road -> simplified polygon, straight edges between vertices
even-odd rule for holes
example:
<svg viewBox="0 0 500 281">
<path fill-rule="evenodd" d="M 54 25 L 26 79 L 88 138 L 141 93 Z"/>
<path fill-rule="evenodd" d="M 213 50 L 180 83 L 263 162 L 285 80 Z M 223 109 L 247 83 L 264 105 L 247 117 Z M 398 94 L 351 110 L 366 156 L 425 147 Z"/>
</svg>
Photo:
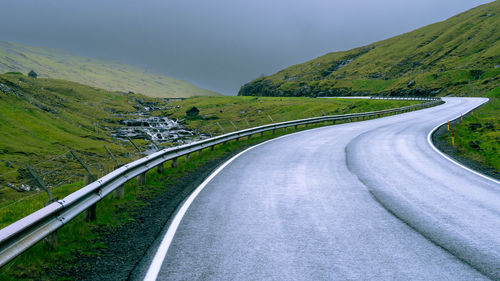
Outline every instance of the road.
<svg viewBox="0 0 500 281">
<path fill-rule="evenodd" d="M 486 100 L 477 98 L 446 98 L 443 105 L 414 112 L 367 121 L 324 127 L 288 135 L 257 146 L 236 157 L 201 187 L 189 208 L 185 207 L 177 216 L 178 227 L 166 230 L 171 239 L 160 237 L 157 243 L 163 250 L 153 249 L 143 262 L 146 266 L 143 273 L 137 274 L 141 279 L 148 273 L 146 280 L 258 280 L 500 280 L 500 184 L 465 169 L 446 159 L 432 148 L 427 139 L 428 133 L 436 126 L 477 106 Z"/>
</svg>

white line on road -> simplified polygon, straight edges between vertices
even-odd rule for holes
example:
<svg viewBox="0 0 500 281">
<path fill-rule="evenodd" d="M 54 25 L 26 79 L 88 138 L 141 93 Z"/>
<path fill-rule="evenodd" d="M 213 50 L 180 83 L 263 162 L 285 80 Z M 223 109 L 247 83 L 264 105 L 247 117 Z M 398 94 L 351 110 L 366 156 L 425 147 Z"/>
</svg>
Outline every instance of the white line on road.
<svg viewBox="0 0 500 281">
<path fill-rule="evenodd" d="M 432 148 L 438 153 L 446 159 L 458 166 L 459 166 L 466 170 L 486 179 L 494 182 L 500 185 L 500 181 L 499 181 L 481 173 L 465 166 L 451 158 L 447 155 L 440 151 L 433 143 L 431 139 L 432 139 L 432 134 L 441 126 L 447 123 L 445 122 L 443 123 L 438 125 L 430 131 L 428 135 L 427 136 L 427 141 Z M 486 100 L 486 101 L 462 114 L 464 115 L 468 114 L 470 112 L 481 105 L 487 102 L 489 100 Z M 452 119 L 453 120 L 457 119 L 461 116 L 459 114 L 458 116 Z"/>
<path fill-rule="evenodd" d="M 226 162 L 218 168 L 207 178 L 202 182 L 188 198 L 183 204 L 179 210 L 176 214 L 169 227 L 161 243 L 145 276 L 144 281 L 154 281 L 157 277 L 174 236 L 179 226 L 182 219 L 190 206 L 194 200 L 207 184 L 221 171 L 228 165 L 233 161 L 243 154 L 250 150 L 266 143 L 272 141 L 288 136 L 293 134 L 290 134 L 269 140 L 251 147 L 239 153 Z"/>
</svg>

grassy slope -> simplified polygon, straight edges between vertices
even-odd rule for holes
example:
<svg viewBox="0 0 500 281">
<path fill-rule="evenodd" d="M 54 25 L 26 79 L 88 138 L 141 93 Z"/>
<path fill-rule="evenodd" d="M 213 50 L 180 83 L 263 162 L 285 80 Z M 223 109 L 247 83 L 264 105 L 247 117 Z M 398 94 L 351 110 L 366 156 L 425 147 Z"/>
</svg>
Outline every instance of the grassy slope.
<svg viewBox="0 0 500 281">
<path fill-rule="evenodd" d="M 27 164 L 39 168 L 40 174 L 53 169 L 63 170 L 59 176 L 63 180 L 62 176 L 71 177 L 77 175 L 81 178 L 83 170 L 75 160 L 66 155 L 71 148 L 76 151 L 95 173 L 112 168 L 113 163 L 103 146 L 107 145 L 121 161 L 131 161 L 130 157 L 125 157 L 127 152 L 134 152 L 132 145 L 117 144 L 104 132 L 103 128 L 113 126 L 114 114 L 123 114 L 136 112 L 137 99 L 145 101 L 157 100 L 137 94 L 122 94 L 98 89 L 72 82 L 48 79 L 35 79 L 22 75 L 5 74 L 0 76 L 0 83 L 7 86 L 21 94 L 0 92 L 0 161 L 0 207 L 26 194 L 15 192 L 5 187 L 7 182 L 21 182 L 29 177 L 23 176 L 23 170 Z M 56 156 L 60 156 L 55 161 L 48 161 Z M 49 174 L 50 179 L 54 181 L 54 176 Z"/>
<path fill-rule="evenodd" d="M 490 98 L 490 102 L 465 117 L 458 125 L 451 128 L 455 133 L 455 146 L 461 156 L 473 159 L 493 169 L 495 172 L 500 173 L 500 115 L 499 111 L 500 107 L 500 86 L 485 95 Z M 481 128 L 474 129 L 473 123 L 480 124 Z M 448 136 L 448 141 L 451 142 L 451 136 Z"/>
<path fill-rule="evenodd" d="M 26 174 L 25 167 L 29 164 L 50 186 L 55 186 L 62 182 L 80 181 L 84 174 L 84 170 L 69 153 L 72 148 L 89 165 L 93 173 L 97 174 L 106 172 L 113 168 L 115 164 L 104 149 L 104 145 L 108 146 L 123 164 L 140 156 L 134 154 L 135 151 L 131 144 L 113 141 L 105 130 L 116 125 L 116 120 L 136 111 L 137 99 L 154 103 L 160 100 L 135 94 L 122 94 L 98 89 L 72 82 L 42 78 L 34 79 L 23 75 L 13 74 L 0 75 L 0 83 L 9 87 L 14 91 L 6 93 L 0 91 L 0 129 L 3 133 L 0 137 L 0 208 L 36 192 L 18 193 L 8 188 L 7 183 L 24 184 L 34 187 L 30 176 Z M 187 126 L 212 134 L 222 134 L 219 124 L 226 132 L 235 130 L 230 120 L 240 129 L 270 123 L 269 115 L 276 122 L 323 115 L 367 111 L 402 106 L 416 102 L 409 101 L 317 99 L 301 98 L 269 98 L 259 99 L 248 97 L 197 97 L 169 104 L 173 109 L 166 111 L 157 111 L 152 114 L 165 115 L 179 119 L 184 119 L 186 110 L 194 106 L 200 107 L 202 118 L 186 121 Z"/>
<path fill-rule="evenodd" d="M 444 21 L 421 28 L 414 31 L 366 46 L 348 51 L 331 53 L 310 61 L 290 67 L 268 77 L 262 77 L 243 86 L 240 91 L 240 95 L 256 95 L 289 96 L 378 94 L 383 93 L 398 95 L 405 94 L 433 94 L 478 95 L 483 94 L 498 86 L 500 82 L 500 0 L 474 8 Z M 408 86 L 411 80 L 415 83 Z"/>
<path fill-rule="evenodd" d="M 457 140 L 456 147 L 463 155 L 474 159 L 495 170 L 500 171 L 498 132 L 499 128 L 500 104 L 498 90 L 500 83 L 500 0 L 474 8 L 444 21 L 427 26 L 420 29 L 363 47 L 343 52 L 334 52 L 304 63 L 287 68 L 273 75 L 255 80 L 243 86 L 240 91 L 240 95 L 287 96 L 356 95 L 362 94 L 425 95 L 488 96 L 492 101 L 477 111 L 475 115 L 468 116 L 465 122 L 457 127 Z M 471 123 L 492 124 L 494 129 L 485 129 L 474 132 L 468 128 Z M 479 144 L 480 150 L 474 147 L 471 142 Z"/>
<path fill-rule="evenodd" d="M 19 44 L 0 42 L 0 73 L 7 72 L 18 72 L 27 73 L 32 69 L 39 74 L 39 77 L 60 79 L 77 82 L 96 87 L 115 91 L 136 92 L 155 97 L 184 97 L 195 96 L 218 95 L 217 93 L 204 89 L 199 88 L 193 85 L 181 80 L 166 76 L 145 73 L 142 69 L 121 63 L 93 59 L 72 55 L 62 51 L 53 49 L 30 47 Z"/>
<path fill-rule="evenodd" d="M 194 106 L 200 110 L 200 118 L 186 121 L 186 126 L 194 128 L 207 133 L 215 135 L 240 129 L 258 126 L 275 122 L 280 122 L 326 115 L 330 115 L 372 111 L 405 106 L 411 104 L 420 103 L 420 101 L 369 100 L 356 99 L 320 99 L 302 98 L 246 97 L 196 97 L 173 103 L 171 105 L 180 106 L 169 111 L 170 116 L 179 119 L 185 118 L 185 112 L 189 109 Z"/>
</svg>

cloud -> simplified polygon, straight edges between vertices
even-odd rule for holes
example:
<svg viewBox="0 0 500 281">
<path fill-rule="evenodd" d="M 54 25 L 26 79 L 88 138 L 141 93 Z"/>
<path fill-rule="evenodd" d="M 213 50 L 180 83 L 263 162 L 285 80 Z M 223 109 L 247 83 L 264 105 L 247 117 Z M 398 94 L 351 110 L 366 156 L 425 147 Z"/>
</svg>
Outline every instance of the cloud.
<svg viewBox="0 0 500 281">
<path fill-rule="evenodd" d="M 331 51 L 344 50 L 387 38 L 449 17 L 480 4 L 492 1 L 438 0 L 388 0 L 384 1 L 366 0 L 302 0 L 255 0 L 251 1 L 229 0 L 196 1 L 192 0 L 106 0 L 71 1 L 61 0 L 17 0 L 8 2 L 8 12 L 4 12 L 0 18 L 0 36 L 1 40 L 64 49 L 80 55 L 117 60 L 143 67 L 148 71 L 170 75 L 225 94 L 236 94 L 240 86 L 262 74 L 271 74 L 285 67 L 311 59 Z"/>
</svg>

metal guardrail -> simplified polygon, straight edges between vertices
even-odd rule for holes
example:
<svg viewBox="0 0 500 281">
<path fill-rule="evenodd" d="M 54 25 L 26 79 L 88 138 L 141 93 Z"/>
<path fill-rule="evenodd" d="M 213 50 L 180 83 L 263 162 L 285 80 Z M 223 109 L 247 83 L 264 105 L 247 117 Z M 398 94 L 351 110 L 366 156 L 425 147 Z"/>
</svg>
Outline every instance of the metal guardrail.
<svg viewBox="0 0 500 281">
<path fill-rule="evenodd" d="M 125 165 L 104 176 L 96 181 L 89 184 L 60 200 L 56 201 L 0 230 L 0 267 L 4 265 L 17 256 L 67 223 L 128 181 L 137 176 L 145 174 L 149 170 L 169 160 L 173 160 L 197 151 L 233 140 L 252 135 L 289 127 L 330 121 L 334 122 L 343 120 L 362 119 L 406 112 L 442 103 L 441 99 L 422 99 L 430 102 L 393 109 L 370 112 L 318 117 L 277 123 L 241 130 L 192 143 L 176 147 L 165 149 Z"/>
<path fill-rule="evenodd" d="M 427 101 L 434 100 L 441 100 L 441 98 L 419 97 L 399 97 L 381 96 L 371 96 L 370 99 L 380 99 L 397 100 L 423 100 Z"/>
</svg>

